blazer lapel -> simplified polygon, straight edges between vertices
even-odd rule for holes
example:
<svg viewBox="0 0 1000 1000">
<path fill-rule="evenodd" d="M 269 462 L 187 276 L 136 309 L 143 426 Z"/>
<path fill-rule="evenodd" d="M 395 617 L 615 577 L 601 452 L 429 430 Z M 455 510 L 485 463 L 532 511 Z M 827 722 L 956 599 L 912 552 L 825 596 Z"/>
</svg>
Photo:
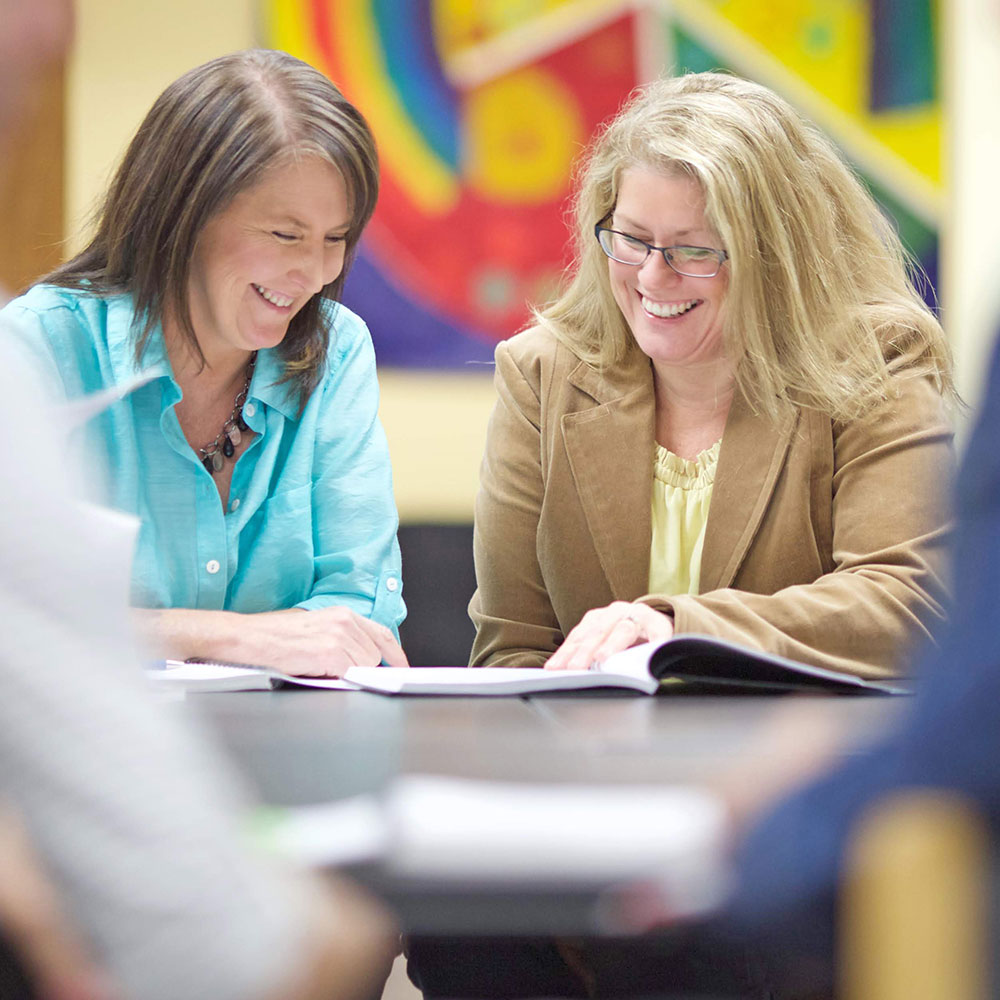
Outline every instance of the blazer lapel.
<svg viewBox="0 0 1000 1000">
<path fill-rule="evenodd" d="M 654 405 L 651 373 L 645 357 L 632 371 L 605 377 L 583 362 L 569 375 L 569 382 L 594 399 L 596 405 L 561 416 L 563 437 L 574 481 L 598 557 L 615 599 L 631 600 L 648 590 L 649 556 L 651 540 L 651 498 L 654 445 Z"/>
<path fill-rule="evenodd" d="M 798 411 L 788 412 L 776 422 L 754 414 L 742 395 L 737 391 L 725 428 L 710 508 L 702 559 L 700 589 L 702 593 L 731 586 L 752 542 L 771 497 L 788 452 L 798 421 Z"/>
</svg>

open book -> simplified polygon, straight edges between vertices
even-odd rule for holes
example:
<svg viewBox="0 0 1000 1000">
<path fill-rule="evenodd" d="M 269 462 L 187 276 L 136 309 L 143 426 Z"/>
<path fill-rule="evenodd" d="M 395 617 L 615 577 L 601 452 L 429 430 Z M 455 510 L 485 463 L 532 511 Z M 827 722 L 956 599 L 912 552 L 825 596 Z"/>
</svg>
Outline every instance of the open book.
<svg viewBox="0 0 1000 1000">
<path fill-rule="evenodd" d="M 460 669 L 441 667 L 410 668 L 352 667 L 345 673 L 345 680 L 363 689 L 388 694 L 463 695 L 519 695 L 601 688 L 619 688 L 654 695 L 664 681 L 673 679 L 737 690 L 810 691 L 838 693 L 909 693 L 902 681 L 869 680 L 797 662 L 716 638 L 687 633 L 661 643 L 645 643 L 617 653 L 587 671 L 549 671 L 542 668 L 488 668 Z"/>
<path fill-rule="evenodd" d="M 154 681 L 175 682 L 190 690 L 240 690 L 265 689 L 284 684 L 330 689 L 360 689 L 386 694 L 418 695 L 505 696 L 616 687 L 654 695 L 665 680 L 674 679 L 731 690 L 809 691 L 839 693 L 909 693 L 904 681 L 869 680 L 797 662 L 719 639 L 692 634 L 676 636 L 660 644 L 646 643 L 615 654 L 593 669 L 584 671 L 549 671 L 541 668 L 351 667 L 342 680 L 292 677 L 266 668 L 213 664 L 180 664 L 150 673 Z"/>
<path fill-rule="evenodd" d="M 146 676 L 155 687 L 164 690 L 188 691 L 201 693 L 268 690 L 287 684 L 332 690 L 359 690 L 358 686 L 337 678 L 305 677 L 294 677 L 266 667 L 232 663 L 167 660 L 147 669 Z"/>
</svg>

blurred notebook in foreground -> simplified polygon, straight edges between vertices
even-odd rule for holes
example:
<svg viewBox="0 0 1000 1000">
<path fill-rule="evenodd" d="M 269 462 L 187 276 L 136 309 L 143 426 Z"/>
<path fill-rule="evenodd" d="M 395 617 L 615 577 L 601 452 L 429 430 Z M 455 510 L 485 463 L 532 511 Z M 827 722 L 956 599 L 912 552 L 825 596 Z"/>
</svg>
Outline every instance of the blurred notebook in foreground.
<svg viewBox="0 0 1000 1000">
<path fill-rule="evenodd" d="M 443 667 L 383 668 L 351 667 L 344 678 L 363 689 L 388 694 L 464 695 L 518 695 L 600 688 L 617 688 L 649 694 L 657 693 L 663 681 L 673 679 L 733 689 L 793 690 L 841 693 L 907 693 L 906 687 L 899 680 L 875 681 L 808 665 L 721 640 L 699 635 L 681 635 L 659 644 L 649 642 L 615 654 L 594 669 L 583 671 L 550 671 L 540 668 L 483 668 L 461 669 Z"/>
<path fill-rule="evenodd" d="M 727 852 L 727 809 L 720 796 L 700 788 L 664 785 L 623 785 L 521 784 L 421 775 L 398 776 L 382 794 L 361 796 L 328 804 L 269 811 L 258 826 L 258 834 L 268 848 L 315 867 L 374 865 L 389 881 L 460 886 L 604 886 L 656 879 L 675 917 L 708 911 L 719 905 L 729 885 Z"/>
</svg>

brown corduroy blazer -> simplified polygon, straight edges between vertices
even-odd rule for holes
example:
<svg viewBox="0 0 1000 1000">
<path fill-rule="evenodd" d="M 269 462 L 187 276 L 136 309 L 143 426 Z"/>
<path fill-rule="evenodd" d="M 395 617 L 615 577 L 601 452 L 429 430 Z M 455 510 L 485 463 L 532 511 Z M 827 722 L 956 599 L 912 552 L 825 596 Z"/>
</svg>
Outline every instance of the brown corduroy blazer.
<svg viewBox="0 0 1000 1000">
<path fill-rule="evenodd" d="M 652 476 L 655 446 L 652 372 L 647 358 L 638 354 L 614 370 L 597 371 L 543 329 L 533 328 L 497 346 L 495 380 L 498 398 L 490 423 L 476 506 L 474 546 L 478 587 L 469 608 L 478 631 L 471 656 L 473 665 L 537 666 L 544 662 L 587 610 L 618 600 L 641 600 L 673 614 L 676 633 L 708 633 L 806 662 L 875 678 L 905 669 L 904 655 L 943 619 L 950 491 L 954 464 L 951 429 L 940 394 L 928 378 L 896 376 L 891 397 L 861 419 L 840 425 L 816 410 L 798 409 L 776 422 L 754 413 L 739 393 L 730 410 L 722 441 L 702 557 L 699 595 L 648 595 Z"/>
</svg>

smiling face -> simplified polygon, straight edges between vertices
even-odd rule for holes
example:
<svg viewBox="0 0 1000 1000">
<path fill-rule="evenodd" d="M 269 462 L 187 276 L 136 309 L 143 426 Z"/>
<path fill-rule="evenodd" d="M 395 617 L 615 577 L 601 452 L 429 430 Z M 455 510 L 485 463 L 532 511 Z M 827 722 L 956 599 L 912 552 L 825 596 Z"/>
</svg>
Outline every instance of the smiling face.
<svg viewBox="0 0 1000 1000">
<path fill-rule="evenodd" d="M 230 204 L 208 221 L 200 233 L 192 260 L 188 288 L 188 305 L 199 345 L 208 364 L 244 363 L 246 352 L 278 345 L 286 335 L 290 321 L 312 296 L 338 277 L 343 268 L 351 214 L 347 190 L 340 173 L 332 165 L 316 156 L 305 156 L 271 168 L 260 182 L 236 196 Z"/>
<path fill-rule="evenodd" d="M 656 368 L 680 368 L 724 363 L 722 328 L 723 309 L 728 283 L 728 264 L 724 264 L 717 275 L 711 278 L 682 276 L 671 269 L 660 253 L 653 252 L 640 267 L 607 260 L 613 295 L 640 349 L 653 361 Z M 657 246 L 691 246 L 725 249 L 704 218 L 704 198 L 697 182 L 688 176 L 664 174 L 647 168 L 631 168 L 623 172 L 614 211 L 607 226 Z"/>
</svg>

